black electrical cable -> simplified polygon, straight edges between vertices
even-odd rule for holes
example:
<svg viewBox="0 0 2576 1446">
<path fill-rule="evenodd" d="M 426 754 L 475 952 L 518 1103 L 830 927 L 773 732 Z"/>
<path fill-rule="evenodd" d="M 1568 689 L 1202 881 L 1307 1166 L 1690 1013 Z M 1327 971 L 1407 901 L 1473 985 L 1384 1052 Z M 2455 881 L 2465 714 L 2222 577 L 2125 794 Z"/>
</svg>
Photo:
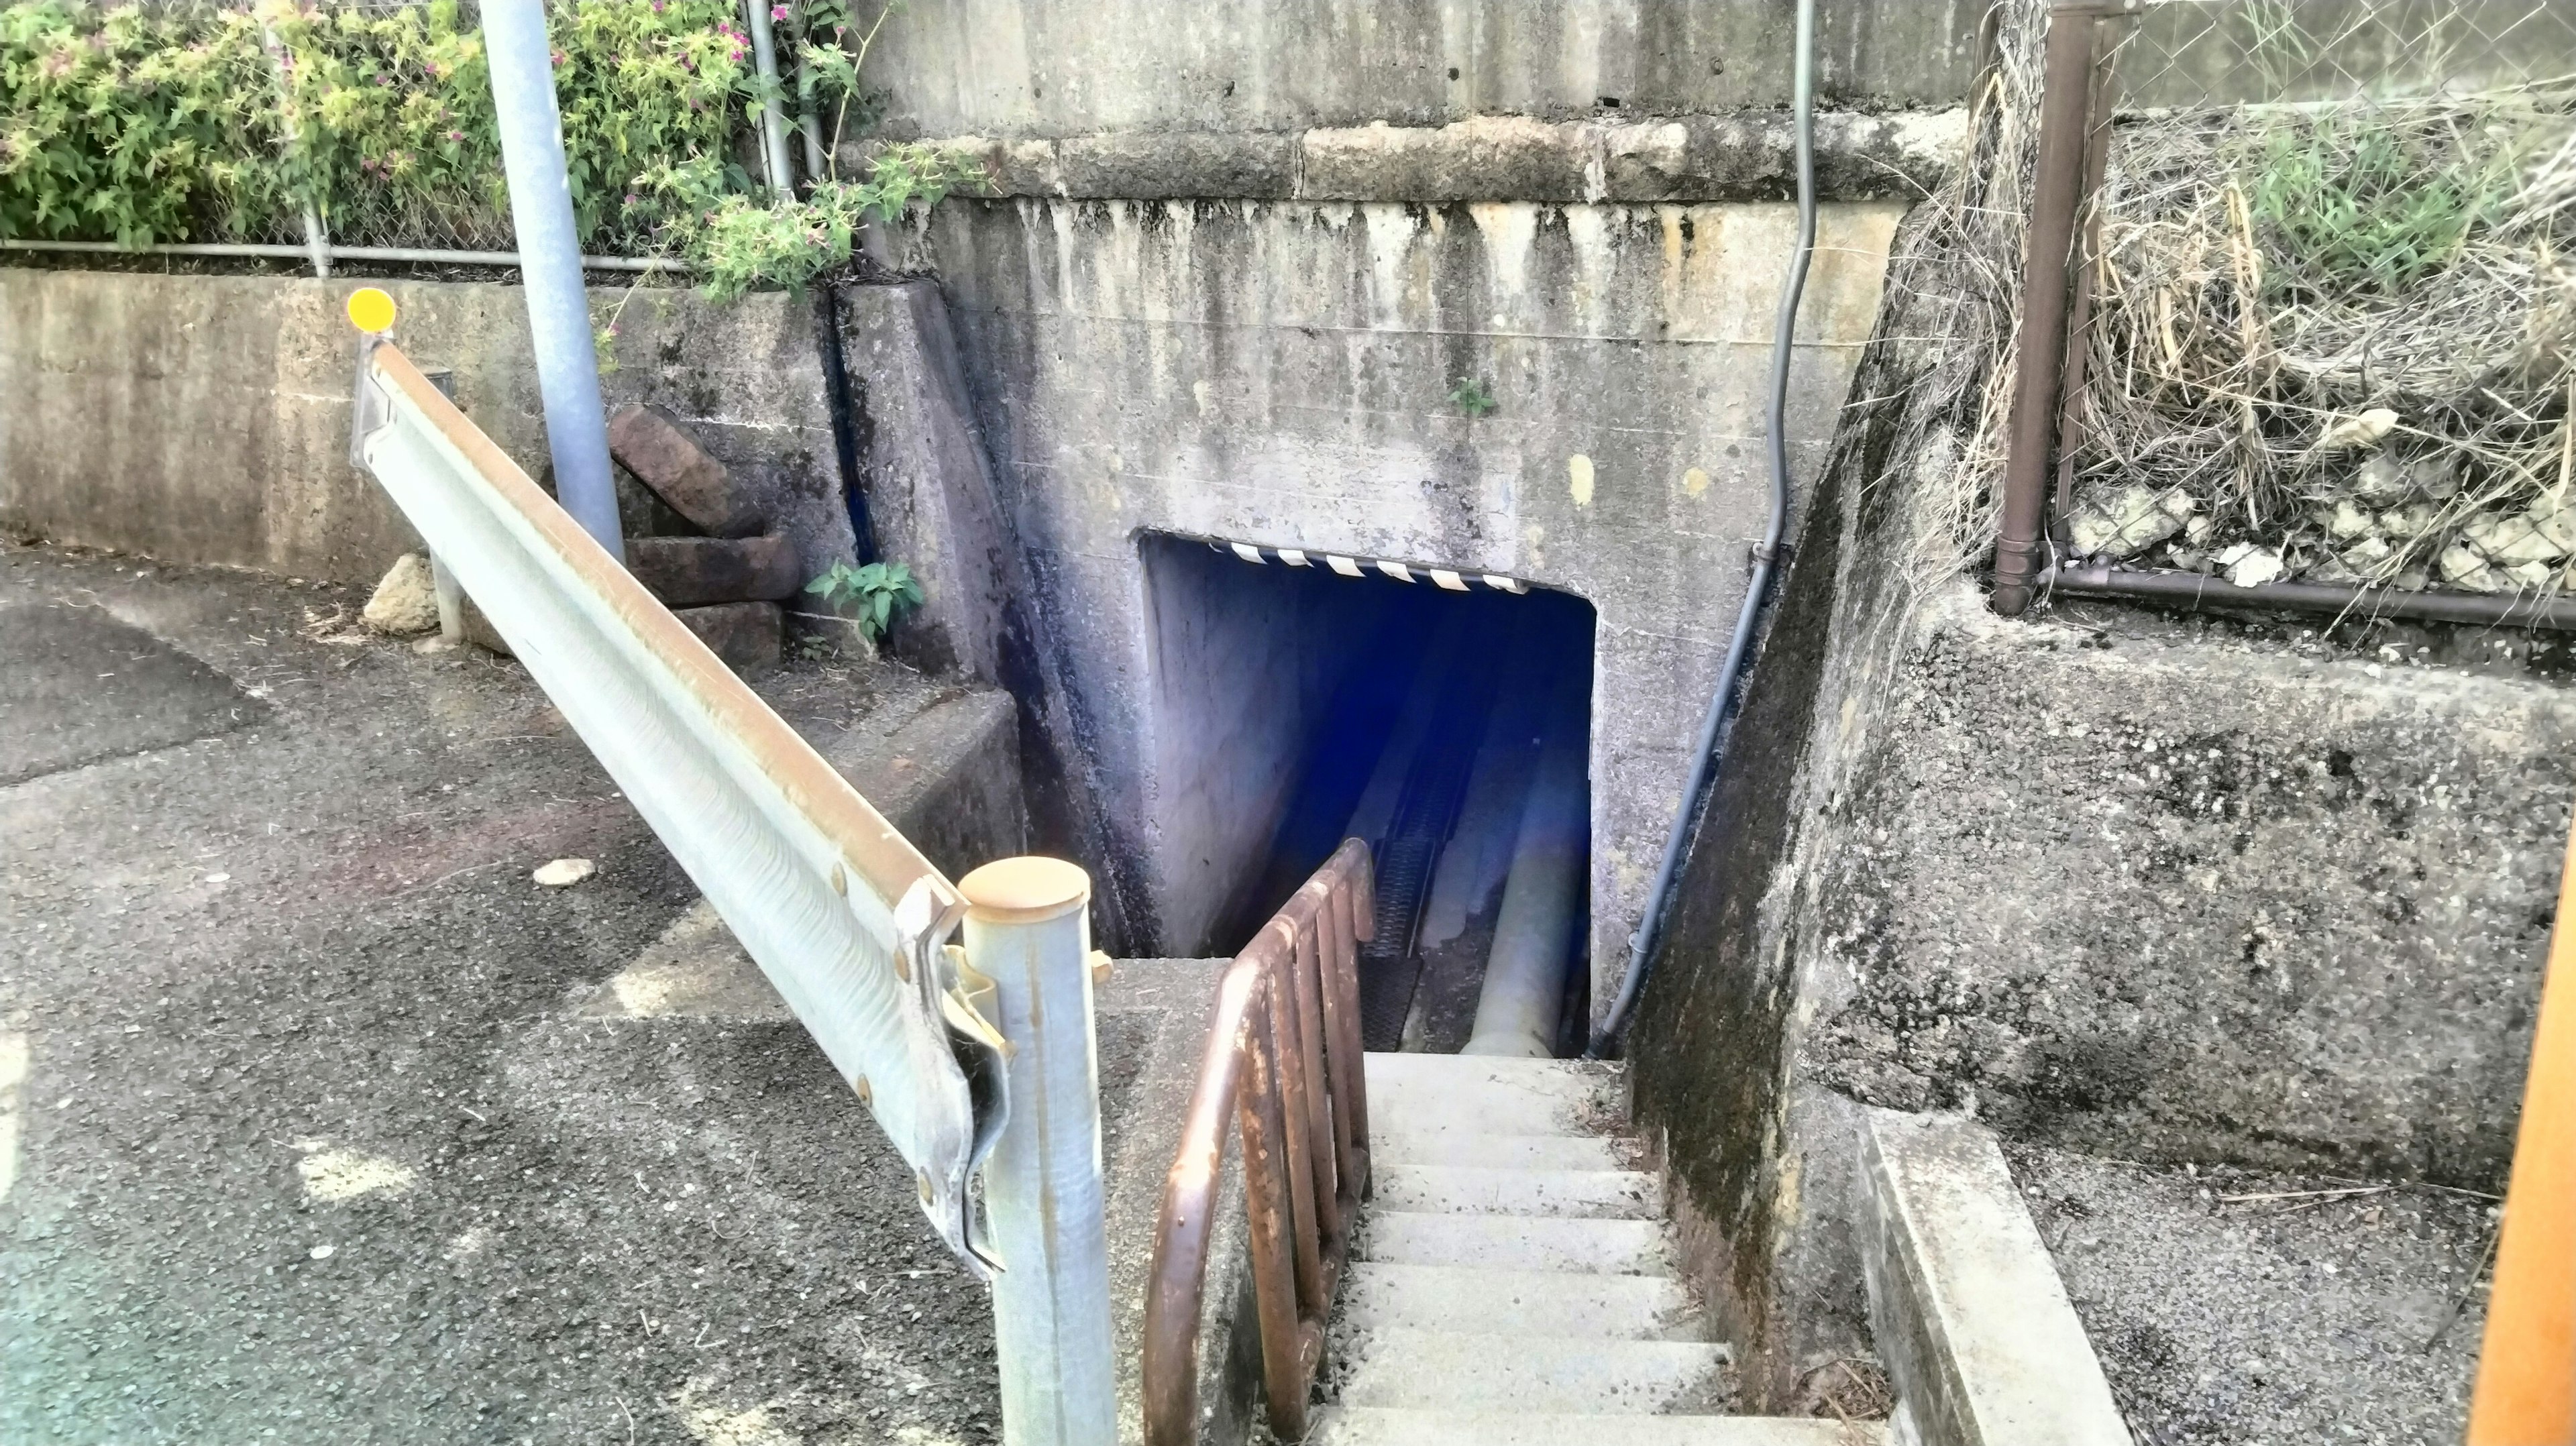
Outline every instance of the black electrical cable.
<svg viewBox="0 0 2576 1446">
<path fill-rule="evenodd" d="M 1815 243 L 1817 219 L 1813 151 L 1813 64 L 1814 0 L 1800 0 L 1797 13 L 1794 89 L 1799 226 L 1797 245 L 1776 320 L 1768 415 L 1769 515 L 1763 541 L 1755 548 L 1746 597 L 1698 737 L 1693 770 L 1664 849 L 1640 924 L 1630 940 L 1629 966 L 1619 996 L 1590 1043 L 1586 1058 L 1611 1057 L 1643 991 L 1674 887 L 1704 797 L 1717 765 L 1723 732 L 1773 579 L 1781 561 L 1790 500 L 1785 430 L 1785 413 L 1795 324 Z"/>
</svg>

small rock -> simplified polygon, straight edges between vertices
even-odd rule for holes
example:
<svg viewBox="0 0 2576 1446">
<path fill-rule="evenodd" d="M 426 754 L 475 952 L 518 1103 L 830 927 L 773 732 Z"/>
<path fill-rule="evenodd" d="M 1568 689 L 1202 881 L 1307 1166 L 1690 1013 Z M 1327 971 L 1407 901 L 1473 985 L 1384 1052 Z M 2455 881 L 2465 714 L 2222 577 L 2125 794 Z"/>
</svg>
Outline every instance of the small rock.
<svg viewBox="0 0 2576 1446">
<path fill-rule="evenodd" d="M 2436 509 L 2428 503 L 2416 502 L 2386 511 L 2379 518 L 2380 529 L 2392 537 L 2409 538 L 2419 536 L 2431 528 L 2437 514 Z"/>
<path fill-rule="evenodd" d="M 2486 559 L 2466 546 L 2454 543 L 2441 553 L 2436 564 L 2444 581 L 2453 587 L 2468 591 L 2495 592 L 2510 590 L 2511 584 L 2487 565 Z"/>
<path fill-rule="evenodd" d="M 2129 483 L 2105 498 L 2089 497 L 2081 501 L 2069 521 L 2069 537 L 2078 554 L 2121 559 L 2132 557 L 2181 531 L 2189 510 L 2197 505 L 2181 493 L 2183 514 L 2169 509 L 2167 496 L 2143 485 Z"/>
<path fill-rule="evenodd" d="M 308 1252 L 309 1258 L 316 1261 L 327 1260 L 335 1253 L 335 1246 L 328 1244 L 322 1244 L 311 1247 Z"/>
<path fill-rule="evenodd" d="M 2277 580 L 2285 570 L 2282 555 L 2275 550 L 2240 544 L 2228 551 L 2235 556 L 2222 555 L 2221 562 L 2227 569 L 2228 580 L 2238 587 L 2255 587 Z"/>
<path fill-rule="evenodd" d="M 578 884 L 595 875 L 596 865 L 591 859 L 576 857 L 554 859 L 534 870 L 532 880 L 539 885 L 552 888 L 563 888 Z"/>
<path fill-rule="evenodd" d="M 2409 466 L 2407 474 L 2412 489 L 2421 496 L 2437 501 L 2448 500 L 2460 491 L 2462 483 L 2456 458 L 2449 456 L 2419 458 Z"/>
<path fill-rule="evenodd" d="M 439 624 L 436 592 L 431 568 L 425 554 L 407 553 L 400 557 L 380 582 L 362 611 L 362 620 L 370 629 L 392 636 L 410 636 L 435 630 Z"/>
<path fill-rule="evenodd" d="M 2395 411 L 2385 408 L 2372 408 L 2353 416 L 2338 416 L 2331 419 L 2312 449 L 2318 452 L 2354 450 L 2377 446 L 2398 424 L 2401 418 Z"/>
<path fill-rule="evenodd" d="M 2393 555 L 2393 550 L 2385 539 L 2374 535 L 2365 537 L 2342 552 L 2341 560 L 2346 567 L 2365 575 L 2373 573 Z"/>
<path fill-rule="evenodd" d="M 2552 583 L 2557 570 L 2547 563 L 2538 561 L 2525 561 L 2501 569 L 2504 576 L 2516 589 L 2535 591 L 2546 590 Z"/>
<path fill-rule="evenodd" d="M 2384 508 L 2405 501 L 2414 490 L 2406 465 L 2383 453 L 2369 457 L 2356 472 L 2352 488 L 2354 496 L 2373 507 Z"/>
<path fill-rule="evenodd" d="M 2554 544 L 2538 530 L 2526 515 L 2481 516 L 2462 528 L 2462 539 L 2490 560 L 2508 567 L 2524 563 L 2553 561 L 2567 554 L 2567 549 Z"/>
<path fill-rule="evenodd" d="M 2168 550 L 2172 567 L 2186 571 L 2207 572 L 2212 560 L 2210 554 L 2203 550 L 2177 545 Z"/>
<path fill-rule="evenodd" d="M 2349 499 L 2338 501 L 2323 520 L 2328 535 L 2339 541 L 2348 542 L 2369 534 L 2375 529 L 2375 518 Z"/>
<path fill-rule="evenodd" d="M 2564 553 L 2576 553 L 2576 504 L 2545 494 L 2526 514 L 2535 530 Z"/>
</svg>

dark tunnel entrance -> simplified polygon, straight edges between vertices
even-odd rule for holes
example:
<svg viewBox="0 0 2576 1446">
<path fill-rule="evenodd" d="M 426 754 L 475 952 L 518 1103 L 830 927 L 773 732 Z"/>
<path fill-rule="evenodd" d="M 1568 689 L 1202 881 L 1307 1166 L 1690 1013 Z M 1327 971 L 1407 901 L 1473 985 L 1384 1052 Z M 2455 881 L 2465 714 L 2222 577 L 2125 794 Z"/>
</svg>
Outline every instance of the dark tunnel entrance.
<svg viewBox="0 0 2576 1446">
<path fill-rule="evenodd" d="M 1197 914 L 1167 913 L 1178 947 L 1194 925 L 1206 955 L 1234 953 L 1346 836 L 1368 840 L 1377 863 L 1376 936 L 1362 956 L 1362 1022 L 1368 1049 L 1566 1054 L 1578 1049 L 1587 1009 L 1588 747 L 1595 611 L 1569 593 L 1504 590 L 1476 579 L 1457 591 L 1414 569 L 1410 583 L 1370 566 L 1267 554 L 1258 563 L 1200 540 L 1148 536 L 1143 544 L 1156 631 L 1157 733 L 1156 842 L 1166 880 L 1205 903 Z"/>
</svg>

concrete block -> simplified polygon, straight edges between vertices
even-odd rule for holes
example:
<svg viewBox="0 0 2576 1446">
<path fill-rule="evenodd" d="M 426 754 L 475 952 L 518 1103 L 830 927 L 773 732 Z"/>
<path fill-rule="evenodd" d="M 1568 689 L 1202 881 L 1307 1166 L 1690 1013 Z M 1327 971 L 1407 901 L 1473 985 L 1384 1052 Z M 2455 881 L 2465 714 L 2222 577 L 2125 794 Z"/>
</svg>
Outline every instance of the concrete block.
<svg viewBox="0 0 2576 1446">
<path fill-rule="evenodd" d="M 1333 1407 L 1316 1413 L 1307 1446 L 1566 1446 L 1566 1442 L 1624 1446 L 1882 1446 L 1890 1439 L 1885 1423 L 1820 1419 L 1691 1415 L 1633 1415 L 1599 1416 L 1525 1412 L 1496 1413 L 1410 1410 L 1375 1407 Z"/>
<path fill-rule="evenodd" d="M 626 540 L 626 568 L 668 607 L 749 601 L 782 601 L 795 596 L 801 585 L 795 551 L 783 534 L 774 532 L 746 538 L 631 537 Z"/>
<path fill-rule="evenodd" d="M 1368 1213 L 1359 1253 L 1365 1260 L 1398 1264 L 1477 1267 L 1489 1269 L 1670 1276 L 1675 1272 L 1665 1231 L 1660 1221 L 1562 1219 L 1539 1217 L 1475 1216 L 1378 1210 Z"/>
<path fill-rule="evenodd" d="M 1442 1213 L 1613 1219 L 1660 1219 L 1659 1178 L 1644 1172 L 1616 1170 L 1558 1170 L 1461 1166 L 1377 1164 L 1372 1201 L 1380 1209 Z"/>
<path fill-rule="evenodd" d="M 1872 1110 L 1862 1150 L 1870 1194 L 1864 1260 L 1873 1332 L 1882 1358 L 1925 1446 L 2131 1446 L 2131 1438 L 2097 1359 L 1991 1132 L 1966 1119 Z"/>
<path fill-rule="evenodd" d="M 718 538 L 744 537 L 761 531 L 767 522 L 748 489 L 735 485 L 728 467 L 711 456 L 682 422 L 660 406 L 641 405 L 626 408 L 609 419 L 608 432 L 612 456 L 689 522 Z"/>
<path fill-rule="evenodd" d="M 674 609 L 672 613 L 736 673 L 753 674 L 775 669 L 781 659 L 782 618 L 777 604 L 766 602 L 739 602 L 711 606 Z"/>
<path fill-rule="evenodd" d="M 1686 1288 L 1673 1278 L 1629 1275 L 1578 1275 L 1556 1272 L 1408 1265 L 1361 1260 L 1350 1265 L 1344 1279 L 1336 1315 L 1342 1329 L 1356 1334 L 1384 1328 L 1473 1330 L 1489 1334 L 1652 1340 L 1705 1340 Z"/>
<path fill-rule="evenodd" d="M 1394 1328 L 1371 1333 L 1364 1350 L 1340 1382 L 1339 1399 L 1344 1405 L 1484 1411 L 1645 1414 L 1712 1406 L 1720 1400 L 1725 1348 L 1701 1342 L 1595 1340 L 1441 1332 Z"/>
</svg>

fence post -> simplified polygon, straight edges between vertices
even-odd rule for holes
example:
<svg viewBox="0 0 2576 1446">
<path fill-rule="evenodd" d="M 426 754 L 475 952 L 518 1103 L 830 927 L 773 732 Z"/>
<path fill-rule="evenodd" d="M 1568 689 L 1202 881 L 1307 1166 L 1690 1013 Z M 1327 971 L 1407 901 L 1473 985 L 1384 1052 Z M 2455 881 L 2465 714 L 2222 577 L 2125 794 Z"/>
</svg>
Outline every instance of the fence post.
<svg viewBox="0 0 2576 1446">
<path fill-rule="evenodd" d="M 293 83 L 290 59 L 273 25 L 263 22 L 261 28 L 263 46 L 277 75 L 281 108 L 282 136 L 288 155 L 292 157 L 299 139 L 293 106 Z M 302 224 L 309 261 L 317 277 L 327 279 L 331 271 L 331 253 L 326 228 L 313 197 L 308 193 L 302 199 Z"/>
<path fill-rule="evenodd" d="M 962 929 L 967 960 L 996 990 L 992 1017 L 1008 1045 L 1009 1118 L 985 1170 L 985 1196 L 994 1246 L 1003 1261 L 993 1287 L 1005 1446 L 1110 1446 L 1116 1435 L 1116 1413 L 1088 921 L 1091 882 L 1081 867 L 1056 859 L 1021 857 L 986 864 L 958 882 L 969 909 Z"/>
</svg>

